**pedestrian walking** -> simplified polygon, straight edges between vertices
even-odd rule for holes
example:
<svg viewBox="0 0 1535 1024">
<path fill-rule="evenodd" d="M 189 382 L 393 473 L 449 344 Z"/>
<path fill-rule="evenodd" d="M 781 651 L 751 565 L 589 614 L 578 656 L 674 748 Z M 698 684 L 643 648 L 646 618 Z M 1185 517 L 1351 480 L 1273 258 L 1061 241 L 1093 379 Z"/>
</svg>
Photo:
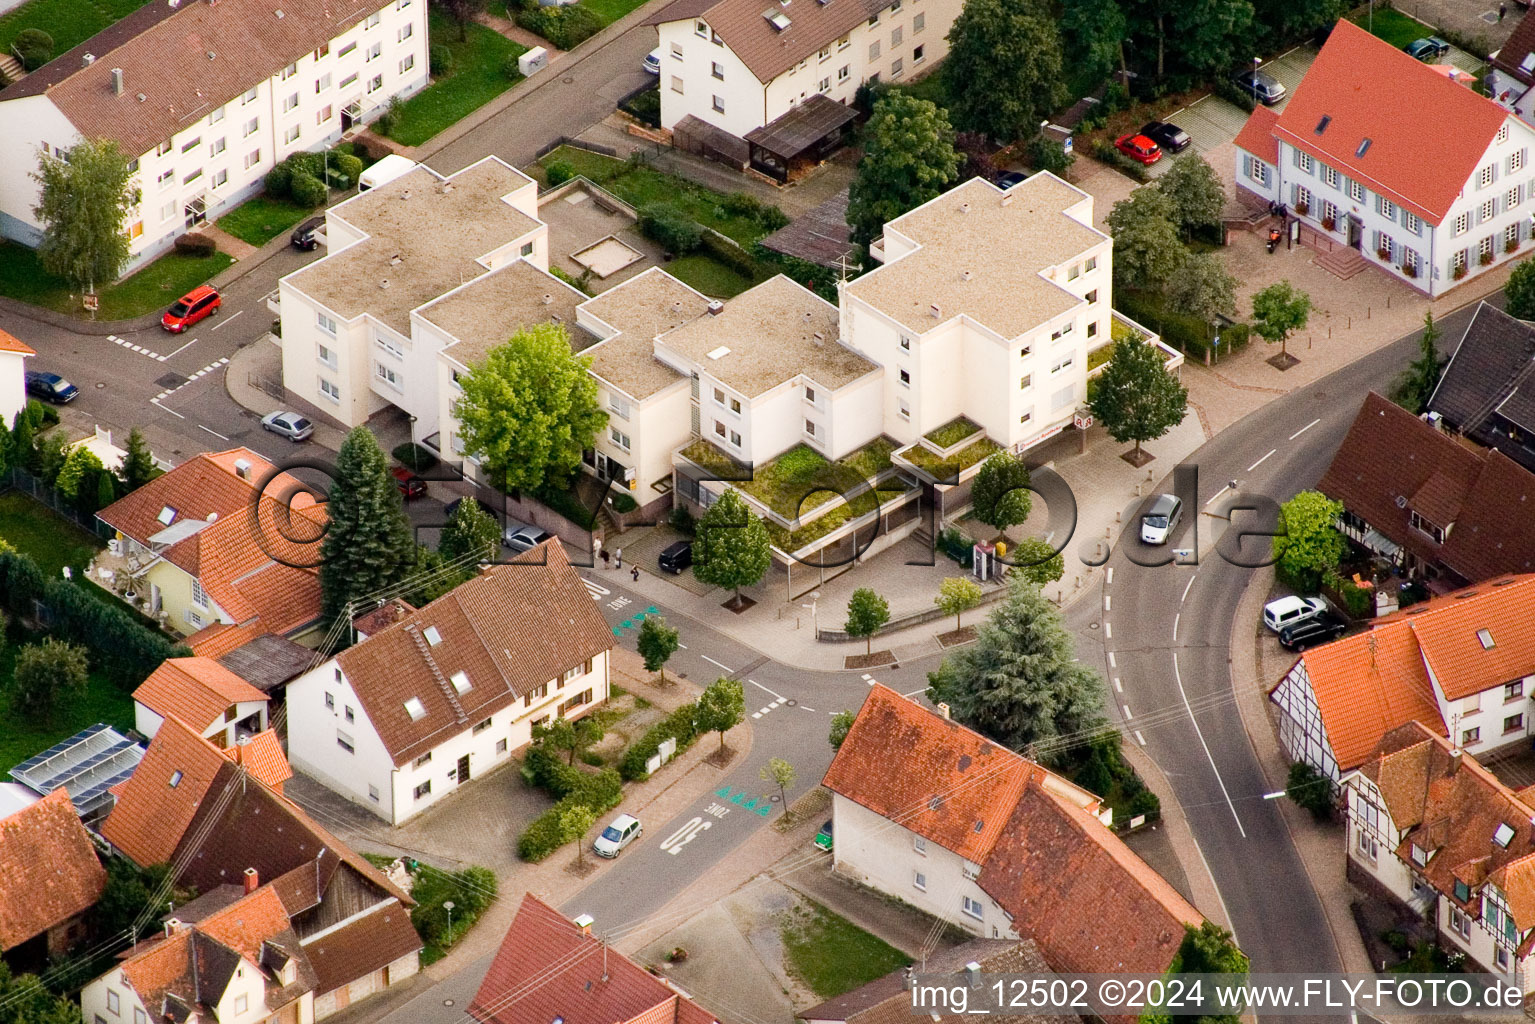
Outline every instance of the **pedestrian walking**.
<svg viewBox="0 0 1535 1024">
<path fill-rule="evenodd" d="M 1506 2 L 1500 2 L 1498 13 L 1498 18 L 1499 22 L 1503 21 L 1506 15 L 1507 7 Z"/>
<path fill-rule="evenodd" d="M 637 583 L 640 575 L 640 571 L 637 565 L 631 567 L 632 580 Z"/>
<path fill-rule="evenodd" d="M 622 549 L 618 547 L 615 551 L 615 555 L 616 567 L 621 571 L 623 562 L 622 557 Z"/>
<path fill-rule="evenodd" d="M 610 568 L 611 555 L 609 551 L 604 548 L 601 552 L 601 557 L 604 569 Z"/>
</svg>

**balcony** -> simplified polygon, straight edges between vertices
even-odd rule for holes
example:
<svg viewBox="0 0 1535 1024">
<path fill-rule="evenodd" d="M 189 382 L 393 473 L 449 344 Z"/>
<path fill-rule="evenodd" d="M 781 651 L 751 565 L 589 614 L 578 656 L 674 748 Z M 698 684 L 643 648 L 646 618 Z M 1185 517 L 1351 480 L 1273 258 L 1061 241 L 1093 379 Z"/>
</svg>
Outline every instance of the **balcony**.
<svg viewBox="0 0 1535 1024">
<path fill-rule="evenodd" d="M 1110 338 L 1088 352 L 1087 375 L 1089 379 L 1099 376 L 1112 357 L 1115 347 L 1120 341 L 1138 337 L 1148 342 L 1163 354 L 1165 370 L 1175 373 L 1184 363 L 1184 354 L 1162 342 L 1154 332 L 1116 310 L 1112 312 Z"/>
</svg>

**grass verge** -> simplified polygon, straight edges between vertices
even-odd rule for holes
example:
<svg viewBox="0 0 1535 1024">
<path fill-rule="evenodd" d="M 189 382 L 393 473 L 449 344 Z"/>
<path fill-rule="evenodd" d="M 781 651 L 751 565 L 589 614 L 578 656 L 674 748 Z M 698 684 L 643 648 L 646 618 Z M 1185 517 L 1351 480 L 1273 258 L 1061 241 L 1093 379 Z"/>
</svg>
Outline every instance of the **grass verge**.
<svg viewBox="0 0 1535 1024">
<path fill-rule="evenodd" d="M 314 211 L 287 200 L 273 198 L 263 194 L 253 197 L 220 218 L 217 223 L 218 228 L 241 240 L 258 247 L 289 230 Z"/>
<path fill-rule="evenodd" d="M 912 963 L 905 954 L 814 901 L 805 900 L 786 914 L 780 926 L 787 970 L 822 999 L 833 998 Z"/>
<path fill-rule="evenodd" d="M 1403 48 L 1418 39 L 1434 35 L 1437 31 L 1431 26 L 1394 9 L 1383 6 L 1373 9 L 1373 15 L 1363 12 L 1356 14 L 1351 20 L 1370 31 L 1376 36 L 1398 48 Z"/>
<path fill-rule="evenodd" d="M 678 257 L 662 267 L 674 277 L 710 298 L 730 299 L 773 275 L 765 271 L 748 278 L 704 253 L 695 253 Z"/>
<path fill-rule="evenodd" d="M 584 5 L 598 15 L 604 26 L 613 23 L 644 4 L 647 0 L 583 0 Z"/>
<path fill-rule="evenodd" d="M 205 282 L 235 261 L 225 253 L 216 253 L 205 258 L 170 252 L 128 277 L 98 290 L 101 304 L 96 318 L 103 320 L 127 319 L 148 313 L 166 306 L 194 287 Z M 83 316 L 80 299 L 67 282 L 44 271 L 34 250 L 12 242 L 0 243 L 0 295 L 72 315 Z"/>
<path fill-rule="evenodd" d="M 422 144 L 514 85 L 522 76 L 508 76 L 505 71 L 506 60 L 524 53 L 526 48 L 484 26 L 470 24 L 465 41 L 460 41 L 458 25 L 434 9 L 429 16 L 429 34 L 432 45 L 446 45 L 453 54 L 453 70 L 401 104 L 398 119 L 390 131 L 390 137 L 405 145 L 414 146 Z"/>
<path fill-rule="evenodd" d="M 64 566 L 72 566 L 78 574 L 105 545 L 93 535 L 76 526 L 20 492 L 0 493 L 0 537 L 24 554 L 32 558 L 46 576 L 57 577 Z"/>
</svg>

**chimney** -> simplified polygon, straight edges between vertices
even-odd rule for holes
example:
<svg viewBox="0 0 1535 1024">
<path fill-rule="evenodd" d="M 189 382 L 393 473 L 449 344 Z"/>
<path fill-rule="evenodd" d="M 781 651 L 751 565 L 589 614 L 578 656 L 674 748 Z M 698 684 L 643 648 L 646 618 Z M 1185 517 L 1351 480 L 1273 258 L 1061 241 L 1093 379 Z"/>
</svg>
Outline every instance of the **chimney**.
<svg viewBox="0 0 1535 1024">
<path fill-rule="evenodd" d="M 981 965 L 975 961 L 969 961 L 964 967 L 967 987 L 975 988 L 980 984 L 981 970 Z"/>
<path fill-rule="evenodd" d="M 936 706 L 937 710 L 945 720 L 950 720 L 950 706 L 945 702 L 939 702 Z"/>
<path fill-rule="evenodd" d="M 259 872 L 253 867 L 248 867 L 243 871 L 244 879 L 244 893 L 247 895 L 254 892 L 259 886 Z"/>
<path fill-rule="evenodd" d="M 542 297 L 542 303 L 546 305 L 552 304 L 553 298 L 552 294 L 546 292 Z"/>
<path fill-rule="evenodd" d="M 583 914 L 574 919 L 574 921 L 583 936 L 590 936 L 591 932 L 591 928 L 594 923 L 594 918 L 589 914 Z"/>
<path fill-rule="evenodd" d="M 90 53 L 87 53 L 82 56 L 82 67 L 89 67 L 96 59 L 94 55 Z"/>
<path fill-rule="evenodd" d="M 903 989 L 909 991 L 912 989 L 914 972 L 912 966 L 907 966 L 903 972 Z"/>
<path fill-rule="evenodd" d="M 168 938 L 180 933 L 184 927 L 183 923 L 178 919 L 174 917 L 170 917 L 165 922 L 164 928 L 166 937 Z"/>
<path fill-rule="evenodd" d="M 672 310 L 674 314 L 678 314 L 682 313 L 684 307 L 682 301 L 675 301 L 672 305 Z"/>
<path fill-rule="evenodd" d="M 411 190 L 407 189 L 402 192 L 401 197 L 402 200 L 408 200 L 410 197 L 410 191 Z"/>
<path fill-rule="evenodd" d="M 941 318 L 941 307 L 935 303 L 930 306 L 930 313 L 934 319 Z"/>
<path fill-rule="evenodd" d="M 1000 200 L 1001 206 L 1005 208 L 1011 204 L 1013 200 L 1013 196 L 1008 193 L 1004 193 Z"/>
<path fill-rule="evenodd" d="M 972 272 L 969 270 L 965 270 L 961 272 L 961 279 L 964 281 L 970 281 L 973 276 Z"/>
<path fill-rule="evenodd" d="M 252 464 L 248 459 L 241 458 L 234 461 L 234 467 L 237 477 L 243 480 L 249 480 L 251 477 Z"/>
<path fill-rule="evenodd" d="M 1457 746 L 1451 751 L 1448 774 L 1453 776 L 1460 768 L 1463 758 L 1463 751 Z"/>
<path fill-rule="evenodd" d="M 812 322 L 813 318 L 813 314 L 808 311 L 804 313 L 804 321 L 808 323 Z"/>
<path fill-rule="evenodd" d="M 121 95 L 124 90 L 124 84 L 123 71 L 119 68 L 115 68 L 111 70 L 111 75 L 114 95 Z"/>
<path fill-rule="evenodd" d="M 379 285 L 380 289 L 387 290 L 389 287 L 390 283 L 388 278 L 385 278 L 380 281 Z"/>
<path fill-rule="evenodd" d="M 717 300 L 711 300 L 707 307 L 709 315 L 718 315 L 724 311 L 724 302 Z"/>
<path fill-rule="evenodd" d="M 969 213 L 971 208 L 969 202 L 965 202 L 960 205 L 960 211 L 965 214 Z"/>
</svg>

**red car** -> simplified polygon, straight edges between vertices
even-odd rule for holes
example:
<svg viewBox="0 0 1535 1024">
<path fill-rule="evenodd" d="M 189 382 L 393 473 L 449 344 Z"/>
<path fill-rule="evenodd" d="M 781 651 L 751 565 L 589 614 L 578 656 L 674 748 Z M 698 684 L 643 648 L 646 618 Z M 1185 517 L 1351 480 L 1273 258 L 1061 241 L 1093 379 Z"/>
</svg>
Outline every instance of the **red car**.
<svg viewBox="0 0 1535 1024">
<path fill-rule="evenodd" d="M 199 287 L 188 293 L 175 303 L 162 317 L 162 327 L 172 333 L 181 333 L 206 317 L 216 314 L 222 303 L 221 295 L 212 287 L 207 285 Z"/>
<path fill-rule="evenodd" d="M 1134 133 L 1122 136 L 1116 140 L 1115 146 L 1119 151 L 1132 159 L 1147 165 L 1152 164 L 1160 160 L 1163 154 L 1161 149 L 1155 142 L 1143 135 Z"/>
<path fill-rule="evenodd" d="M 403 497 L 408 500 L 424 496 L 427 491 L 427 482 L 416 476 L 403 466 L 396 466 L 391 469 L 391 474 L 395 480 L 398 488 Z"/>
</svg>

